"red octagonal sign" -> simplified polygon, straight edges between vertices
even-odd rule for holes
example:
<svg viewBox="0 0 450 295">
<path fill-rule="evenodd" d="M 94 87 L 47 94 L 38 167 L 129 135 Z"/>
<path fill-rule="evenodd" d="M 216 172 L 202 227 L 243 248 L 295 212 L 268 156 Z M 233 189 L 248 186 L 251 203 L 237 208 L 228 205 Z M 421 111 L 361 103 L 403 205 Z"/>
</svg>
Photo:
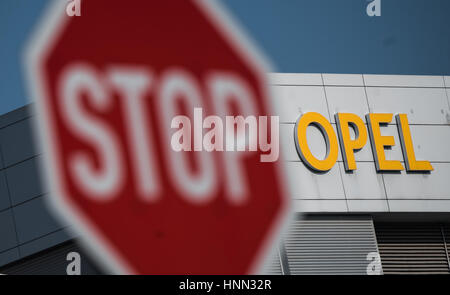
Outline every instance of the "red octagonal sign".
<svg viewBox="0 0 450 295">
<path fill-rule="evenodd" d="M 164 274 L 244 274 L 256 272 L 276 239 L 288 206 L 279 161 L 261 161 L 265 149 L 238 151 L 215 149 L 207 151 L 208 145 L 203 143 L 208 131 L 221 124 L 213 119 L 238 116 L 259 118 L 259 139 L 279 141 L 273 133 L 269 139 L 261 126 L 261 118 L 272 115 L 265 76 L 267 71 L 254 51 L 232 24 L 228 16 L 211 1 L 151 1 L 115 2 L 98 0 L 81 2 L 81 16 L 69 17 L 66 13 L 66 2 L 58 0 L 51 8 L 27 48 L 26 66 L 33 97 L 37 105 L 40 140 L 43 144 L 46 173 L 52 192 L 49 203 L 81 234 L 82 241 L 112 270 L 119 273 Z M 251 146 L 248 138 L 229 137 L 227 132 L 225 144 Z M 219 143 L 226 132 L 236 129 L 225 124 L 212 143 Z M 193 145 L 192 151 L 176 149 Z M 189 130 L 179 137 L 181 130 Z"/>
</svg>

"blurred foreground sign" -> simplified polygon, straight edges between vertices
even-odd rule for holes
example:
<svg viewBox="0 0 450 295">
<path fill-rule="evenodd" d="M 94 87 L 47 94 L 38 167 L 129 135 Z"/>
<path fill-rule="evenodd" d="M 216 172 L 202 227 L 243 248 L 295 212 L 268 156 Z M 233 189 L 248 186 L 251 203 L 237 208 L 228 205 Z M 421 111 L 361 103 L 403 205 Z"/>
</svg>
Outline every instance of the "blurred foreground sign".
<svg viewBox="0 0 450 295">
<path fill-rule="evenodd" d="M 173 149 L 174 117 L 181 115 L 194 120 L 194 110 L 201 110 L 204 116 L 270 116 L 272 112 L 265 75 L 267 69 L 221 9 L 212 1 L 151 1 L 115 2 L 98 0 L 81 2 L 82 16 L 68 17 L 65 11 L 65 1 L 58 0 L 51 8 L 27 48 L 26 64 L 31 91 L 38 108 L 39 132 L 45 157 L 45 165 L 52 193 L 51 204 L 81 235 L 83 241 L 106 266 L 118 273 L 165 274 L 245 274 L 257 271 L 276 239 L 288 205 L 278 161 L 260 162 L 261 151 L 181 150 Z M 196 145 L 204 130 L 195 132 L 192 140 Z"/>
</svg>

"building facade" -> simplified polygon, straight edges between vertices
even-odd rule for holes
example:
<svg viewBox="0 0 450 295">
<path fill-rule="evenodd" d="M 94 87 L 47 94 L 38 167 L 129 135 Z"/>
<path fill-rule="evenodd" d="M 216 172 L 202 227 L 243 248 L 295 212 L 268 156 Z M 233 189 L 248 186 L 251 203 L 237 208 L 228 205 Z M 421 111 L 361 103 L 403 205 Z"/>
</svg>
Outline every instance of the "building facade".
<svg viewBox="0 0 450 295">
<path fill-rule="evenodd" d="M 267 264 L 264 273 L 283 274 L 347 274 L 450 273 L 449 244 L 450 236 L 450 76 L 343 75 L 339 74 L 270 74 L 275 108 L 280 120 L 280 146 L 286 167 L 294 218 L 277 251 Z M 0 116 L 0 273 L 12 274 L 69 273 L 74 252 L 80 254 L 81 274 L 103 273 L 77 245 L 77 239 L 68 226 L 54 219 L 44 203 L 49 192 L 44 184 L 38 168 L 42 154 L 35 143 L 31 129 L 33 122 L 33 106 L 30 105 Z M 354 114 L 361 119 L 367 138 L 361 148 L 354 150 L 355 169 L 348 169 L 350 159 L 346 153 L 342 128 L 335 115 L 340 113 Z M 319 160 L 327 159 L 337 147 L 337 158 L 328 169 L 321 170 L 309 163 L 297 141 L 299 120 L 308 112 L 325 119 L 331 129 L 324 133 L 319 124 L 310 124 L 304 131 L 310 155 Z M 368 114 L 392 114 L 392 120 L 375 128 Z M 396 161 L 403 169 L 399 171 L 383 168 L 382 161 Z M 414 170 L 414 161 L 428 161 L 434 170 L 428 171 L 422 167 Z M 390 147 L 378 148 L 377 139 L 390 137 L 393 141 Z M 350 140 L 356 140 L 362 133 L 362 129 L 355 135 L 355 128 L 349 128 Z M 394 119 L 399 114 L 406 114 L 407 126 Z"/>
</svg>

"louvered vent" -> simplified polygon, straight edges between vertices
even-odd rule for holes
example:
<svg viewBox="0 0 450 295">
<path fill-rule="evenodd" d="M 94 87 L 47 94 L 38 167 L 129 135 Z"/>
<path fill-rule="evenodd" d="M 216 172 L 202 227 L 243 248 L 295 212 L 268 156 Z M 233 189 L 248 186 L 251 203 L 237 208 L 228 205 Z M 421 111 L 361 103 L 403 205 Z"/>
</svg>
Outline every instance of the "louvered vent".
<svg viewBox="0 0 450 295">
<path fill-rule="evenodd" d="M 81 256 L 81 274 L 100 274 L 100 272 L 85 255 L 81 252 L 79 247 L 74 242 L 69 242 L 44 251 L 13 263 L 12 265 L 8 265 L 0 269 L 0 273 L 15 275 L 65 275 L 67 266 L 70 262 L 66 260 L 67 254 L 71 252 L 78 252 Z"/>
<path fill-rule="evenodd" d="M 377 252 L 376 239 L 373 224 L 370 217 L 321 217 L 319 218 L 309 218 L 303 221 L 296 221 L 291 225 L 288 236 L 285 240 L 285 249 L 287 254 L 289 267 L 291 274 L 366 274 L 368 265 L 367 254 L 371 252 Z"/>
<path fill-rule="evenodd" d="M 261 274 L 266 275 L 280 275 L 284 274 L 282 272 L 280 260 L 278 253 L 271 256 L 265 266 L 264 266 L 262 271 Z"/>
<path fill-rule="evenodd" d="M 378 241 L 378 245 L 384 274 L 449 274 L 449 268 L 443 235 L 440 225 L 434 224 L 388 224 L 378 223 L 375 225 Z"/>
</svg>

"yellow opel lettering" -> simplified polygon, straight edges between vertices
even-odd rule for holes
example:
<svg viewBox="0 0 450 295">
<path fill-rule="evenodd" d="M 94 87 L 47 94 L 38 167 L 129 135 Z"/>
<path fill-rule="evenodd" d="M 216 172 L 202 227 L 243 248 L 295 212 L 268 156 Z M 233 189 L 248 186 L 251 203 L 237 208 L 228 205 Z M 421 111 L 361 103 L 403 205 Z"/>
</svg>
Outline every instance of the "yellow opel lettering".
<svg viewBox="0 0 450 295">
<path fill-rule="evenodd" d="M 389 124 L 392 120 L 393 114 L 389 113 L 381 114 L 372 114 L 374 113 L 366 115 L 371 143 L 377 171 L 400 171 L 404 169 L 400 161 L 396 160 L 386 160 L 384 148 L 386 147 L 395 146 L 395 141 L 393 136 L 382 136 L 380 129 L 380 124 Z"/>
<path fill-rule="evenodd" d="M 344 162 L 344 166 L 346 171 L 351 171 L 357 169 L 354 153 L 354 151 L 357 151 L 363 148 L 367 141 L 368 136 L 364 122 L 360 117 L 354 114 L 348 113 L 337 113 L 335 117 L 337 125 L 338 136 L 341 146 L 341 150 Z M 355 138 L 353 141 L 351 138 L 349 129 L 351 125 L 355 132 Z"/>
<path fill-rule="evenodd" d="M 295 136 L 296 147 L 299 154 L 304 163 L 310 168 L 317 171 L 324 172 L 330 170 L 334 165 L 338 157 L 338 145 L 336 135 L 329 121 L 325 117 L 318 113 L 314 112 L 310 112 L 303 115 L 298 119 L 295 130 Z M 324 159 L 318 159 L 312 154 L 307 141 L 307 128 L 309 125 L 313 125 L 319 129 L 325 139 L 327 151 Z"/>
<path fill-rule="evenodd" d="M 400 160 L 386 160 L 385 148 L 395 146 L 395 141 L 393 135 L 385 136 L 381 134 L 381 126 L 389 124 L 393 118 L 393 113 L 370 113 L 366 115 L 367 127 L 362 118 L 353 113 L 335 113 L 337 136 L 330 122 L 322 115 L 316 112 L 309 112 L 304 114 L 297 120 L 294 131 L 295 142 L 297 151 L 304 164 L 311 169 L 320 172 L 325 172 L 331 169 L 335 164 L 337 160 L 339 151 L 338 140 L 340 144 L 345 170 L 349 172 L 357 169 L 355 157 L 355 153 L 363 148 L 366 144 L 369 136 L 376 168 L 377 172 L 388 171 L 401 171 L 405 169 Z M 425 160 L 417 160 L 414 149 L 411 132 L 406 114 L 398 114 L 395 116 L 405 165 L 407 171 L 426 172 L 434 170 L 430 162 Z M 307 128 L 311 125 L 317 127 L 320 131 L 325 140 L 326 146 L 326 155 L 324 159 L 319 159 L 314 156 L 310 149 L 307 138 Z M 354 130 L 354 138 L 352 137 L 350 128 Z"/>
<path fill-rule="evenodd" d="M 411 134 L 408 121 L 406 114 L 397 114 L 396 116 L 397 126 L 400 137 L 401 146 L 405 163 L 406 169 L 408 171 L 432 171 L 433 168 L 429 161 L 417 161 L 415 155 Z"/>
</svg>

